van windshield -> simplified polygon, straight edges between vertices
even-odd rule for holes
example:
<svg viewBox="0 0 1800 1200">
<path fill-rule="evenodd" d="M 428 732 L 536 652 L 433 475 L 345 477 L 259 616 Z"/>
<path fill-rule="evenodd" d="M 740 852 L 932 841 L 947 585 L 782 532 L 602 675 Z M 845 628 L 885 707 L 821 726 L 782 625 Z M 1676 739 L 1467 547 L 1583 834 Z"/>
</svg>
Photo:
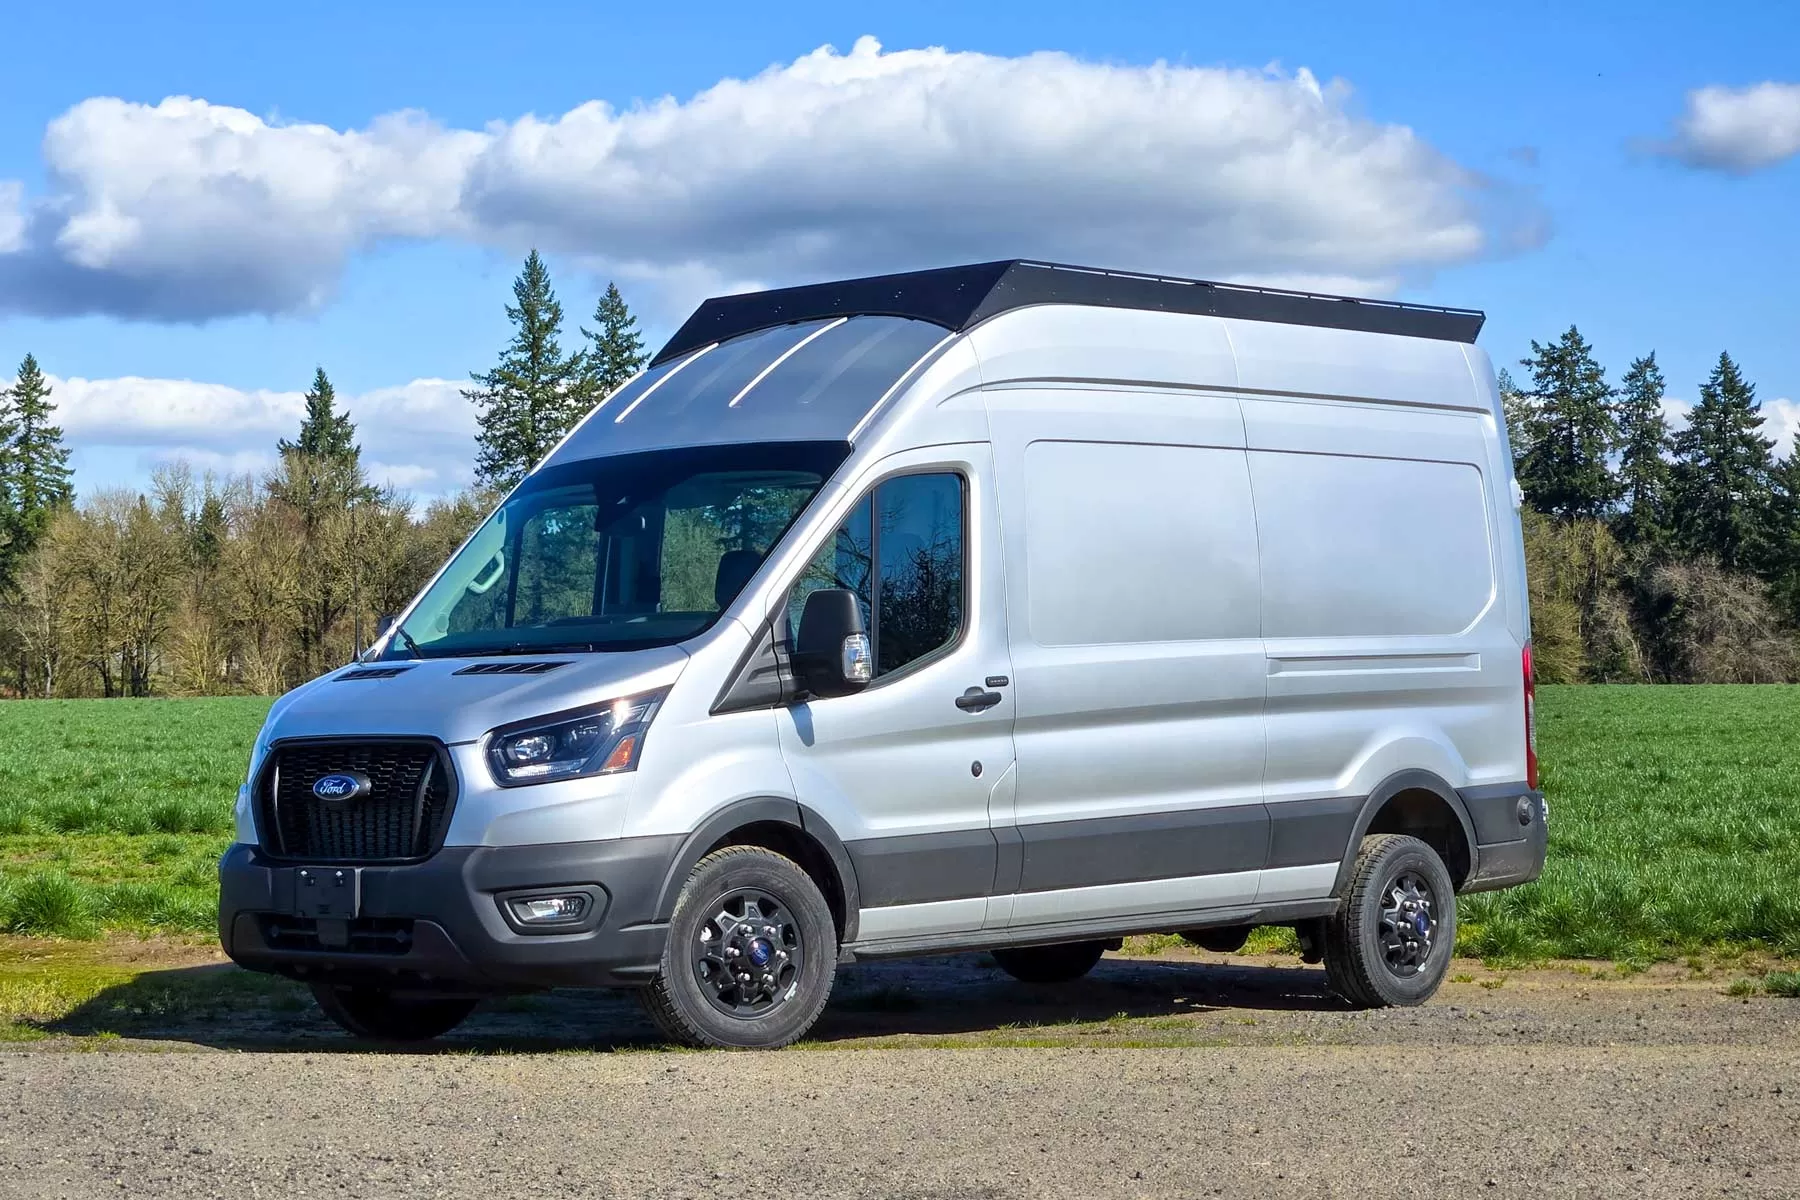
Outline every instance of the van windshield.
<svg viewBox="0 0 1800 1200">
<path fill-rule="evenodd" d="M 704 631 L 729 606 L 850 449 L 845 443 L 743 443 L 661 450 L 576 461 L 541 470 L 522 483 L 456 555 L 389 641 L 382 657 L 391 659 L 559 652 L 625 651 L 678 643 Z"/>
</svg>

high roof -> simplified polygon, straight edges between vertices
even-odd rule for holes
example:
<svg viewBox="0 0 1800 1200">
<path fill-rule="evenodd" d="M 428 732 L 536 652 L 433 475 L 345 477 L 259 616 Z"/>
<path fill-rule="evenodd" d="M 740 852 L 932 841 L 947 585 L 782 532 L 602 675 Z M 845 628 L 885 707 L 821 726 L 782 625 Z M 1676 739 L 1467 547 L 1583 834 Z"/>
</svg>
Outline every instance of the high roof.
<svg viewBox="0 0 1800 1200">
<path fill-rule="evenodd" d="M 655 356 L 654 366 L 698 348 L 761 329 L 801 321 L 855 315 L 887 315 L 921 320 L 958 333 L 1002 312 L 1042 304 L 1083 305 L 1195 314 L 1474 343 L 1485 319 L 1482 312 L 1079 267 L 1026 260 L 1001 261 L 868 277 L 713 298 L 704 302 Z"/>
</svg>

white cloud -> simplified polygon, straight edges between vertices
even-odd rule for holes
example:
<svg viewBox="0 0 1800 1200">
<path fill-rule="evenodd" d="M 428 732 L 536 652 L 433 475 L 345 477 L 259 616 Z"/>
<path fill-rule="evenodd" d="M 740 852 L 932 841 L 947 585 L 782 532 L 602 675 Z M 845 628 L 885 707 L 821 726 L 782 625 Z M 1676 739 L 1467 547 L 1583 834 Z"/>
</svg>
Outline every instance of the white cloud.
<svg viewBox="0 0 1800 1200">
<path fill-rule="evenodd" d="M 303 392 L 248 390 L 197 381 L 130 377 L 102 380 L 52 378 L 52 399 L 67 442 L 88 461 L 142 474 L 155 463 L 184 458 L 199 469 L 234 474 L 265 471 L 275 466 L 277 440 L 296 434 L 304 411 Z M 356 423 L 364 460 L 372 478 L 427 497 L 452 492 L 472 479 L 475 423 L 472 405 L 459 394 L 459 383 L 438 379 L 424 379 L 338 398 Z M 79 479 L 82 490 L 137 483 L 141 478 Z"/>
<path fill-rule="evenodd" d="M 1743 174 L 1770 166 L 1800 153 L 1800 83 L 1765 82 L 1740 88 L 1712 85 L 1688 92 L 1685 110 L 1676 123 L 1674 136 L 1658 146 L 1661 152 L 1693 166 Z"/>
<path fill-rule="evenodd" d="M 360 131 L 268 121 L 242 110 L 177 96 L 154 106 L 107 98 L 85 100 L 51 123 L 43 146 L 51 187 L 31 204 L 14 253 L 0 257 L 0 304 L 43 311 L 102 311 L 162 319 L 305 310 L 324 302 L 350 256 L 391 239 L 455 239 L 515 249 L 529 242 L 581 257 L 597 268 L 677 294 L 683 305 L 724 282 L 765 282 L 1020 255 L 1225 277 L 1325 277 L 1380 291 L 1404 277 L 1514 247 L 1535 228 L 1506 229 L 1507 197 L 1399 125 L 1379 123 L 1355 112 L 1348 87 L 1296 71 L 1094 64 L 1052 52 L 1009 58 L 935 48 L 886 52 L 866 37 L 845 55 L 826 47 L 746 80 L 727 79 L 683 102 L 671 97 L 621 110 L 596 100 L 548 119 L 532 115 L 474 130 L 447 129 L 418 112 L 384 116 Z"/>
<path fill-rule="evenodd" d="M 1787 398 L 1779 398 L 1762 403 L 1763 422 L 1762 433 L 1776 441 L 1774 453 L 1779 457 L 1785 457 L 1793 451 L 1797 434 L 1800 434 L 1800 402 Z"/>
</svg>

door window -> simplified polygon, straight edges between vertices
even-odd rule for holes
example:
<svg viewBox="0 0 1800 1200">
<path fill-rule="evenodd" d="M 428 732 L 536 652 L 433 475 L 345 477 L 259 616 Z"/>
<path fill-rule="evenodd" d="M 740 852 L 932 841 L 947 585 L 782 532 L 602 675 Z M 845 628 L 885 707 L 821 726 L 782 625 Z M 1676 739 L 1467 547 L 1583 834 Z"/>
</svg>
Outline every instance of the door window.
<svg viewBox="0 0 1800 1200">
<path fill-rule="evenodd" d="M 952 643 L 960 632 L 964 615 L 966 558 L 963 479 L 954 473 L 902 475 L 883 482 L 859 502 L 845 522 L 811 562 L 790 595 L 787 615 L 790 640 L 798 625 L 807 595 L 822 588 L 843 588 L 856 594 L 873 643 L 877 677 L 896 671 Z"/>
</svg>

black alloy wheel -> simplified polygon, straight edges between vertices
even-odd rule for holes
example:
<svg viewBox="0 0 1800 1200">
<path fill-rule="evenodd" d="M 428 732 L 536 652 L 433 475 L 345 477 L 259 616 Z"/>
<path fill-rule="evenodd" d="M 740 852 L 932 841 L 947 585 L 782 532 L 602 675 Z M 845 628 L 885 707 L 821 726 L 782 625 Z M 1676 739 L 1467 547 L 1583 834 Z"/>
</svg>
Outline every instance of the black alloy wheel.
<svg viewBox="0 0 1800 1200">
<path fill-rule="evenodd" d="M 727 846 L 706 856 L 695 866 L 678 898 L 658 974 L 640 996 L 647 1012 L 670 1041 L 697 1047 L 768 1049 L 784 1046 L 803 1036 L 817 1020 L 831 994 L 838 950 L 837 931 L 829 906 L 816 883 L 798 864 L 770 849 L 748 846 Z"/>
<path fill-rule="evenodd" d="M 1456 932 L 1455 886 L 1441 858 L 1430 846 L 1413 836 L 1380 834 L 1363 838 L 1339 911 L 1324 921 L 1323 956 L 1330 990 L 1357 1007 L 1409 1006 L 1421 1004 L 1435 994 L 1447 972 L 1454 949 Z"/>
</svg>

